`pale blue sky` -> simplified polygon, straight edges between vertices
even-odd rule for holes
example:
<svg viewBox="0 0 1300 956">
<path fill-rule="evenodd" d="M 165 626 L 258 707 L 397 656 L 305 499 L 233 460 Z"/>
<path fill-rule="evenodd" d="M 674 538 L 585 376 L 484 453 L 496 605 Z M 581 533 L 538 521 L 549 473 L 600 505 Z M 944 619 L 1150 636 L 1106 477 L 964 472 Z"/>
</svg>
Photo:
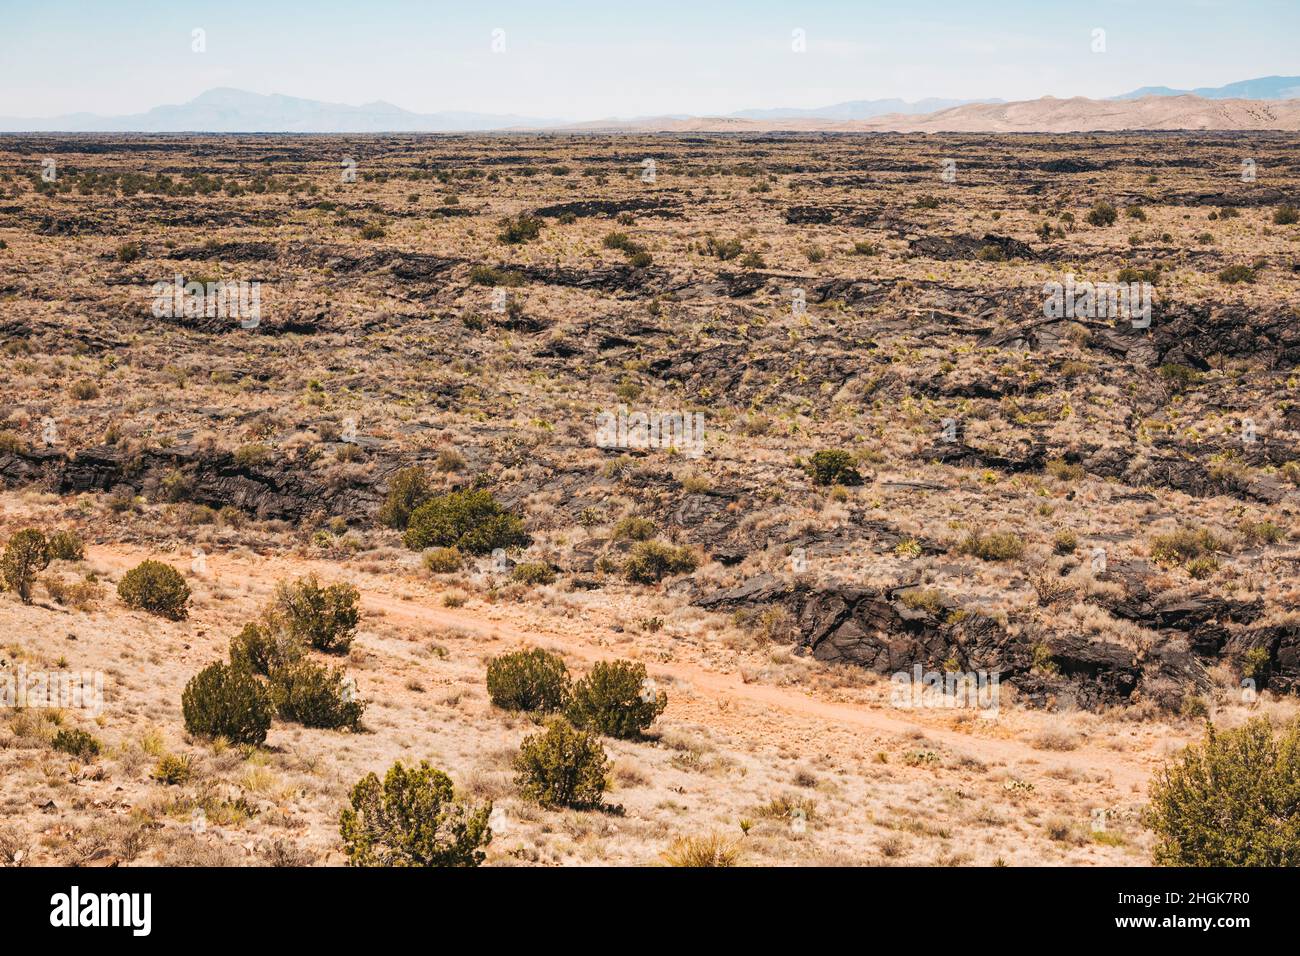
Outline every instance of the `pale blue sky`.
<svg viewBox="0 0 1300 956">
<path fill-rule="evenodd" d="M 382 99 L 414 111 L 467 110 L 574 119 L 671 113 L 723 113 L 749 107 L 813 107 L 856 98 L 1110 96 L 1144 85 L 1211 86 L 1268 74 L 1299 74 L 1300 0 L 856 0 L 689 0 L 451 3 L 438 0 L 221 0 L 0 0 L 0 116 L 45 116 L 80 111 L 119 115 L 186 100 L 217 85 L 355 104 Z M 795 28 L 806 30 L 807 52 L 794 54 L 790 41 Z M 1106 29 L 1107 52 L 1091 52 L 1092 29 Z M 207 52 L 191 52 L 193 28 L 206 29 Z M 492 30 L 505 30 L 505 52 L 492 53 Z"/>
</svg>

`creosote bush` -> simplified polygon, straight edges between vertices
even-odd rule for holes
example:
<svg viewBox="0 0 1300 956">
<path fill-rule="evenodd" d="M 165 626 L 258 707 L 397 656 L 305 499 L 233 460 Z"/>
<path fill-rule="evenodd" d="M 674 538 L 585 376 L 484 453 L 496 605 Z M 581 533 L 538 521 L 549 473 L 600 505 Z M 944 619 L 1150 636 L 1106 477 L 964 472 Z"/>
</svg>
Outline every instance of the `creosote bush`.
<svg viewBox="0 0 1300 956">
<path fill-rule="evenodd" d="M 1101 227 L 1113 225 L 1117 221 L 1118 215 L 1116 208 L 1110 203 L 1103 201 L 1098 201 L 1091 209 L 1087 215 L 1086 220 L 1090 225 Z"/>
<path fill-rule="evenodd" d="M 189 681 L 182 695 L 182 708 L 186 728 L 190 733 L 207 738 L 223 737 L 235 744 L 260 745 L 264 742 L 272 719 L 274 706 L 267 685 L 250 671 L 221 662 L 216 662 L 201 671 Z"/>
<path fill-rule="evenodd" d="M 424 502 L 412 512 L 403 540 L 408 548 L 419 551 L 432 547 L 455 547 L 462 552 L 477 555 L 487 554 L 498 548 L 505 549 L 528 544 L 529 540 L 518 517 L 501 506 L 489 492 L 484 490 L 466 490 L 435 497 Z"/>
<path fill-rule="evenodd" d="M 43 533 L 35 529 L 24 529 L 12 534 L 0 559 L 0 572 L 6 589 L 14 591 L 25 605 L 31 603 L 31 586 L 37 573 L 49 566 L 50 554 L 48 542 Z"/>
<path fill-rule="evenodd" d="M 473 806 L 456 800 L 452 779 L 426 762 L 408 770 L 399 761 L 388 771 L 382 783 L 373 772 L 360 780 L 351 791 L 350 806 L 340 813 L 340 833 L 349 866 L 436 867 L 475 867 L 482 863 L 492 836 L 488 821 L 493 805 Z"/>
<path fill-rule="evenodd" d="M 544 562 L 525 562 L 517 565 L 511 571 L 511 580 L 520 583 L 530 585 L 542 585 L 554 583 L 556 576 L 550 565 Z"/>
<path fill-rule="evenodd" d="M 837 485 L 854 486 L 862 484 L 863 480 L 856 468 L 853 456 L 845 450 L 821 450 L 813 454 L 807 466 L 807 471 L 816 485 Z"/>
<path fill-rule="evenodd" d="M 689 573 L 697 568 L 697 560 L 693 552 L 685 547 L 676 547 L 657 540 L 637 542 L 633 547 L 623 569 L 625 575 L 632 583 L 653 584 L 672 574 Z"/>
<path fill-rule="evenodd" d="M 55 734 L 52 743 L 54 749 L 85 761 L 91 760 L 100 753 L 101 746 L 98 740 L 88 732 L 78 729 L 62 729 Z"/>
<path fill-rule="evenodd" d="M 647 679 L 645 664 L 623 660 L 611 662 L 597 662 L 587 675 L 574 684 L 566 715 L 574 725 L 608 736 L 625 739 L 638 737 L 667 708 L 666 692 L 656 690 Z"/>
<path fill-rule="evenodd" d="M 1185 866 L 1249 866 L 1292 867 L 1300 865 L 1300 721 L 1293 721 L 1275 734 L 1266 718 L 1254 718 L 1240 728 L 1221 732 L 1209 724 L 1203 742 L 1189 746 L 1154 780 L 1145 821 L 1159 838 L 1152 855 L 1158 865 Z"/>
<path fill-rule="evenodd" d="M 490 660 L 487 667 L 486 686 L 493 704 L 507 710 L 552 712 L 563 709 L 568 701 L 570 680 L 567 668 L 560 656 L 537 648 L 505 654 Z"/>
<path fill-rule="evenodd" d="M 346 582 L 339 582 L 322 588 L 314 573 L 293 583 L 279 582 L 271 605 L 270 616 L 281 622 L 291 635 L 316 649 L 329 653 L 346 653 L 354 638 L 359 619 L 359 593 L 356 587 Z"/>
<path fill-rule="evenodd" d="M 593 809 L 600 805 L 607 786 L 607 756 L 598 738 L 594 734 L 575 728 L 566 718 L 551 717 L 544 731 L 525 738 L 515 759 L 516 783 L 522 794 L 547 808 L 567 807 L 575 809 Z"/>
<path fill-rule="evenodd" d="M 974 556 L 986 561 L 995 561 L 1017 559 L 1024 553 L 1024 543 L 1021 537 L 1011 532 L 993 532 L 985 534 L 971 531 L 958 547 L 958 553 Z"/>
<path fill-rule="evenodd" d="M 431 549 L 424 554 L 423 561 L 425 567 L 432 573 L 452 573 L 460 570 L 464 561 L 458 549 L 454 547 L 441 547 Z"/>
<path fill-rule="evenodd" d="M 182 575 L 169 565 L 158 561 L 146 560 L 125 574 L 118 585 L 117 592 L 121 600 L 129 607 L 172 620 L 183 620 L 189 615 L 187 606 L 191 592 Z"/>
</svg>

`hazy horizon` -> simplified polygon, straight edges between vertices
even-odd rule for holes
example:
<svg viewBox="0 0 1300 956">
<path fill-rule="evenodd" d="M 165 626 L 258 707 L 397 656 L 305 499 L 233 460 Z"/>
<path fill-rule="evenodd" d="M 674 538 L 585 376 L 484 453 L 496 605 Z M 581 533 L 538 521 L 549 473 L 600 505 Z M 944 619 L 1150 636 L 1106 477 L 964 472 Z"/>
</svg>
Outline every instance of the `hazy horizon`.
<svg viewBox="0 0 1300 956">
<path fill-rule="evenodd" d="M 1027 0 L 978 5 L 936 0 L 920 18 L 899 4 L 834 2 L 721 4 L 705 9 L 671 0 L 632 16 L 583 0 L 557 14 L 512 1 L 465 9 L 405 0 L 265 6 L 247 2 L 174 4 L 129 0 L 110 9 L 79 0 L 12 9 L 0 50 L 0 116 L 36 119 L 78 113 L 120 117 L 186 101 L 219 86 L 355 106 L 382 100 L 414 113 L 465 112 L 520 115 L 566 121 L 679 114 L 723 115 L 740 110 L 818 108 L 846 101 L 877 99 L 1021 99 L 1116 96 L 1142 86 L 1204 87 L 1260 76 L 1296 73 L 1291 39 L 1300 27 L 1300 8 L 1283 0 L 1170 0 L 1037 3 Z M 1097 29 L 1105 31 L 1103 52 L 1094 52 Z"/>
</svg>

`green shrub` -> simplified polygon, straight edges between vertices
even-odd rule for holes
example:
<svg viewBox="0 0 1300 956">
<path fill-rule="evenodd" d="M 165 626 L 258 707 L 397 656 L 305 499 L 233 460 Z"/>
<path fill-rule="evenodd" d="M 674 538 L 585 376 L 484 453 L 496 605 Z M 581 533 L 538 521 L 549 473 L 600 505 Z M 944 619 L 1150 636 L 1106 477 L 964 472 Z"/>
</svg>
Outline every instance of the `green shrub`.
<svg viewBox="0 0 1300 956">
<path fill-rule="evenodd" d="M 597 662 L 589 674 L 574 685 L 566 715 L 574 725 L 609 736 L 625 739 L 638 737 L 667 706 L 667 694 L 656 690 L 648 683 L 645 664 L 621 660 L 612 662 Z"/>
<path fill-rule="evenodd" d="M 190 590 L 181 574 L 169 565 L 158 561 L 146 560 L 124 575 L 118 585 L 117 592 L 121 600 L 129 607 L 173 620 L 184 620 L 188 615 L 187 603 L 190 597 Z"/>
<path fill-rule="evenodd" d="M 271 617 L 282 623 L 292 637 L 326 653 L 344 653 L 350 648 L 359 620 L 359 593 L 356 587 L 345 581 L 321 587 L 314 573 L 293 583 L 280 582 L 271 605 Z"/>
<path fill-rule="evenodd" d="M 488 554 L 495 549 L 527 545 L 529 540 L 518 517 L 501 506 L 489 492 L 484 490 L 466 490 L 435 497 L 422 503 L 411 515 L 403 540 L 408 548 L 419 551 L 432 547 L 455 547 L 464 552 L 476 555 Z"/>
<path fill-rule="evenodd" d="M 1118 213 L 1114 206 L 1107 202 L 1099 201 L 1091 208 L 1085 220 L 1091 225 L 1101 227 L 1113 225 L 1117 221 Z"/>
<path fill-rule="evenodd" d="M 1293 225 L 1300 221 L 1300 213 L 1295 206 L 1285 205 L 1276 210 L 1272 220 L 1275 225 Z"/>
<path fill-rule="evenodd" d="M 234 459 L 236 464 L 243 468 L 254 468 L 265 464 L 272 460 L 274 453 L 270 447 L 264 444 L 254 443 L 242 446 L 234 452 Z"/>
<path fill-rule="evenodd" d="M 1267 679 L 1271 666 L 1271 656 L 1269 650 L 1265 647 L 1255 647 L 1248 651 L 1244 656 L 1241 667 L 1243 676 L 1252 680 L 1258 685 L 1263 685 Z"/>
<path fill-rule="evenodd" d="M 410 467 L 398 471 L 391 480 L 385 501 L 378 515 L 378 520 L 385 526 L 405 531 L 412 512 L 421 504 L 432 496 L 432 485 L 426 472 L 418 467 Z"/>
<path fill-rule="evenodd" d="M 374 773 L 366 775 L 352 790 L 349 807 L 340 814 L 340 832 L 349 866 L 446 867 L 474 867 L 482 863 L 492 836 L 488 823 L 492 808 L 490 803 L 477 807 L 456 801 L 451 778 L 424 762 L 409 771 L 398 761 L 387 773 L 382 784 Z"/>
<path fill-rule="evenodd" d="M 1218 274 L 1218 278 L 1226 284 L 1253 283 L 1256 277 L 1255 272 L 1251 267 L 1243 265 L 1232 265 L 1221 270 Z"/>
<path fill-rule="evenodd" d="M 656 540 L 636 542 L 623 568 L 626 577 L 632 582 L 646 584 L 656 583 L 671 574 L 693 572 L 698 565 L 695 556 L 687 547 L 675 547 Z"/>
<path fill-rule="evenodd" d="M 525 562 L 517 565 L 511 571 L 511 580 L 528 585 L 542 585 L 554 583 L 556 576 L 550 565 L 544 562 Z"/>
<path fill-rule="evenodd" d="M 1146 823 L 1158 835 L 1152 858 L 1159 865 L 1184 866 L 1249 866 L 1292 867 L 1300 865 L 1300 722 L 1294 721 L 1275 735 L 1266 718 L 1254 718 L 1238 729 L 1219 733 L 1211 724 L 1202 743 L 1188 746 L 1173 763 L 1167 764 L 1152 784 Z"/>
<path fill-rule="evenodd" d="M 607 757 L 599 739 L 593 734 L 576 728 L 562 717 L 553 717 L 547 722 L 546 729 L 525 739 L 514 761 L 516 783 L 523 795 L 548 808 L 563 807 L 586 809 L 598 807 L 607 788 Z"/>
<path fill-rule="evenodd" d="M 539 218 L 522 214 L 518 216 L 501 220 L 501 230 L 498 236 L 499 241 L 505 244 L 522 244 L 537 238 L 543 225 L 543 221 Z"/>
<path fill-rule="evenodd" d="M 186 728 L 190 733 L 203 737 L 224 737 L 233 743 L 259 745 L 264 742 L 273 716 L 273 703 L 266 684 L 248 670 L 217 662 L 201 671 L 190 680 L 182 694 L 182 708 Z"/>
<path fill-rule="evenodd" d="M 1219 541 L 1212 532 L 1203 528 L 1180 527 L 1177 531 L 1155 537 L 1152 542 L 1151 553 L 1152 559 L 1162 564 L 1182 563 L 1212 555 L 1216 552 L 1225 549 L 1224 543 Z"/>
<path fill-rule="evenodd" d="M 81 760 L 88 761 L 100 754 L 101 746 L 98 740 L 88 732 L 78 729 L 62 729 L 56 733 L 52 741 L 52 745 L 54 749 L 71 755 Z"/>
<path fill-rule="evenodd" d="M 712 236 L 707 236 L 705 243 L 705 251 L 723 261 L 731 260 L 739 256 L 744 251 L 743 242 L 739 239 L 719 240 Z"/>
<path fill-rule="evenodd" d="M 47 538 L 39 530 L 29 528 L 18 531 L 12 535 L 0 560 L 0 572 L 6 588 L 16 592 L 23 604 L 31 604 L 31 586 L 37 573 L 49 566 L 50 554 Z"/>
<path fill-rule="evenodd" d="M 862 485 L 863 479 L 855 467 L 854 458 L 849 452 L 841 450 L 822 450 L 813 454 L 807 466 L 807 470 L 816 485 Z"/>
<path fill-rule="evenodd" d="M 472 267 L 469 276 L 469 281 L 473 284 L 487 286 L 513 287 L 521 285 L 525 279 L 521 273 L 480 264 Z"/>
<path fill-rule="evenodd" d="M 614 541 L 621 540 L 642 541 L 652 539 L 656 532 L 656 525 L 652 520 L 638 517 L 628 517 L 621 520 L 615 525 L 612 536 Z"/>
<path fill-rule="evenodd" d="M 162 754 L 151 773 L 151 777 L 158 782 L 170 786 L 180 786 L 188 782 L 192 773 L 192 762 L 189 755 Z"/>
<path fill-rule="evenodd" d="M 359 730 L 365 703 L 356 699 L 352 683 L 341 668 L 330 669 L 308 660 L 302 660 L 293 664 L 273 669 L 270 674 L 272 699 L 281 718 L 315 728 Z"/>
<path fill-rule="evenodd" d="M 454 547 L 442 547 L 432 549 L 425 553 L 423 560 L 425 567 L 433 573 L 452 573 L 461 569 L 463 561 L 462 557 L 458 549 Z"/>
<path fill-rule="evenodd" d="M 79 561 L 84 559 L 85 551 L 83 542 L 75 532 L 69 531 L 57 531 L 50 535 L 48 541 L 49 551 L 51 560 Z"/>
<path fill-rule="evenodd" d="M 993 532 L 985 534 L 971 531 L 958 547 L 958 552 L 976 557 L 988 561 L 994 561 L 1016 559 L 1022 556 L 1024 549 L 1024 543 L 1020 536 L 1011 532 Z"/>
<path fill-rule="evenodd" d="M 240 633 L 231 640 L 229 654 L 231 664 L 263 676 L 269 676 L 272 670 L 290 665 L 301 659 L 304 654 L 304 643 L 282 627 L 273 617 L 268 620 L 246 623 Z"/>
<path fill-rule="evenodd" d="M 563 709 L 568 701 L 570 679 L 562 657 L 535 647 L 531 650 L 508 653 L 490 660 L 487 667 L 486 686 L 493 704 L 507 710 L 536 711 L 549 712 Z"/>
</svg>

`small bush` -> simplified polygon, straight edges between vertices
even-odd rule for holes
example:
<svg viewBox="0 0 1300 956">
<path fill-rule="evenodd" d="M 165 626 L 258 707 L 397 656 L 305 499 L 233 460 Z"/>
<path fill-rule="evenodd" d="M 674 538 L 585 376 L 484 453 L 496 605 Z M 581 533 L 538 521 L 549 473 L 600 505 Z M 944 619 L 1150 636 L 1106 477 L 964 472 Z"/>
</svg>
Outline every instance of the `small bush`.
<svg viewBox="0 0 1300 956">
<path fill-rule="evenodd" d="M 971 531 L 958 547 L 958 552 L 988 561 L 995 561 L 1017 559 L 1023 555 L 1024 543 L 1020 536 L 1010 532 L 995 532 L 984 534 Z"/>
<path fill-rule="evenodd" d="M 462 556 L 457 548 L 453 547 L 433 548 L 425 553 L 423 560 L 425 567 L 433 573 L 452 573 L 461 569 L 463 562 Z"/>
<path fill-rule="evenodd" d="M 1090 225 L 1101 227 L 1113 225 L 1117 221 L 1118 213 L 1114 206 L 1107 202 L 1101 201 L 1093 206 L 1087 215 L 1086 220 Z"/>
<path fill-rule="evenodd" d="M 497 548 L 507 548 L 526 545 L 530 541 L 518 517 L 501 506 L 489 492 L 469 490 L 434 497 L 420 505 L 411 515 L 403 540 L 408 548 L 419 551 L 432 547 L 455 547 L 463 552 L 475 555 L 487 554 Z"/>
<path fill-rule="evenodd" d="M 635 543 L 624 567 L 624 574 L 632 583 L 653 584 L 672 574 L 689 573 L 697 568 L 697 558 L 687 547 L 675 547 L 656 540 Z"/>
<path fill-rule="evenodd" d="M 543 221 L 539 218 L 521 214 L 519 216 L 502 220 L 501 225 L 501 230 L 498 236 L 499 241 L 505 244 L 523 244 L 537 238 L 543 225 Z"/>
<path fill-rule="evenodd" d="M 0 560 L 0 572 L 6 589 L 16 592 L 23 604 L 31 604 L 31 586 L 38 572 L 43 571 L 50 563 L 49 543 L 43 533 L 35 529 L 23 529 L 12 535 Z"/>
<path fill-rule="evenodd" d="M 408 771 L 399 761 L 388 771 L 382 783 L 374 773 L 368 774 L 351 790 L 350 805 L 340 814 L 340 833 L 349 866 L 442 867 L 476 867 L 482 863 L 492 836 L 488 821 L 493 806 L 489 803 L 477 807 L 457 801 L 450 777 L 424 762 Z"/>
<path fill-rule="evenodd" d="M 75 532 L 69 531 L 57 531 L 50 535 L 48 541 L 49 551 L 51 560 L 79 561 L 84 559 L 85 551 L 83 542 Z"/>
<path fill-rule="evenodd" d="M 223 737 L 235 744 L 261 745 L 265 740 L 273 714 L 273 703 L 268 689 L 262 681 L 248 670 L 216 662 L 198 673 L 187 684 L 182 697 L 182 707 L 186 730 L 198 736 L 211 738 Z"/>
<path fill-rule="evenodd" d="M 544 562 L 525 562 L 517 565 L 511 571 L 511 580 L 520 583 L 530 585 L 544 585 L 553 583 L 557 577 L 550 565 Z"/>
<path fill-rule="evenodd" d="M 732 867 L 736 865 L 739 855 L 739 842 L 734 840 L 730 841 L 720 834 L 712 833 L 702 837 L 681 837 L 674 839 L 668 848 L 662 855 L 666 863 L 673 867 L 697 868 Z"/>
<path fill-rule="evenodd" d="M 568 703 L 570 680 L 567 669 L 561 657 L 540 648 L 504 654 L 490 660 L 487 667 L 486 686 L 493 704 L 507 710 L 552 712 L 563 709 Z"/>
<path fill-rule="evenodd" d="M 158 782 L 170 786 L 178 786 L 183 785 L 189 781 L 192 774 L 192 762 L 189 755 L 162 754 L 150 775 Z"/>
<path fill-rule="evenodd" d="M 1218 274 L 1218 278 L 1226 284 L 1253 283 L 1256 277 L 1255 272 L 1251 267 L 1243 265 L 1232 265 L 1221 270 Z"/>
<path fill-rule="evenodd" d="M 191 593 L 181 574 L 169 565 L 158 561 L 146 560 L 123 576 L 117 587 L 117 592 L 121 600 L 129 607 L 172 620 L 184 620 L 188 615 L 187 605 Z"/>
<path fill-rule="evenodd" d="M 432 496 L 432 485 L 426 472 L 418 466 L 399 470 L 389 483 L 389 489 L 384 503 L 378 515 L 379 522 L 387 527 L 403 530 L 407 527 L 411 513 L 421 504 Z"/>
<path fill-rule="evenodd" d="M 1293 225 L 1300 221 L 1300 213 L 1295 206 L 1285 205 L 1276 210 L 1272 220 L 1275 225 Z"/>
<path fill-rule="evenodd" d="M 514 761 L 516 783 L 523 795 L 547 808 L 566 807 L 577 809 L 591 809 L 600 806 L 607 786 L 607 756 L 598 738 L 594 735 L 576 728 L 562 717 L 553 717 L 548 721 L 545 731 L 525 738 Z"/>
<path fill-rule="evenodd" d="M 306 659 L 271 671 L 271 693 L 277 712 L 281 718 L 314 728 L 359 730 L 365 703 L 356 699 L 352 683 L 341 668 L 329 669 Z"/>
<path fill-rule="evenodd" d="M 242 446 L 235 451 L 234 456 L 235 463 L 242 468 L 255 468 L 266 464 L 272 460 L 274 453 L 270 446 L 258 443 L 254 443 Z"/>
<path fill-rule="evenodd" d="M 628 517 L 621 520 L 614 526 L 612 538 L 616 541 L 621 540 L 642 541 L 652 539 L 656 532 L 656 526 L 652 520 L 638 517 Z"/>
<path fill-rule="evenodd" d="M 1207 556 L 1224 549 L 1224 544 L 1207 529 L 1182 527 L 1171 533 L 1155 537 L 1152 542 L 1151 553 L 1152 559 L 1162 564 L 1182 563 Z"/>
<path fill-rule="evenodd" d="M 99 389 L 96 383 L 90 380 L 81 380 L 72 384 L 69 388 L 69 394 L 75 399 L 79 401 L 87 401 L 95 399 L 99 396 Z"/>
<path fill-rule="evenodd" d="M 1249 866 L 1292 867 L 1300 865 L 1300 798 L 1295 781 L 1300 780 L 1300 722 L 1293 721 L 1275 736 L 1267 718 L 1254 718 L 1238 729 L 1219 732 L 1210 724 L 1202 743 L 1189 746 L 1153 781 L 1146 823 L 1158 835 L 1152 858 L 1160 866 Z"/>
<path fill-rule="evenodd" d="M 271 607 L 271 616 L 282 622 L 292 636 L 316 649 L 329 653 L 346 653 L 354 638 L 359 619 L 359 592 L 351 583 L 341 582 L 321 587 L 314 573 L 291 584 L 282 581 L 278 586 Z"/>
<path fill-rule="evenodd" d="M 100 753 L 101 745 L 95 737 L 86 731 L 78 729 L 62 729 L 56 733 L 52 741 L 52 745 L 55 750 L 65 753 L 84 761 L 90 761 Z"/>
<path fill-rule="evenodd" d="M 814 453 L 806 468 L 815 485 L 862 485 L 863 479 L 856 469 L 853 456 L 849 452 L 841 450 L 824 450 Z"/>
<path fill-rule="evenodd" d="M 620 660 L 596 663 L 589 674 L 574 685 L 566 715 L 574 725 L 609 736 L 625 739 L 638 737 L 667 706 L 667 694 L 656 690 L 647 681 L 645 664 Z"/>
</svg>

